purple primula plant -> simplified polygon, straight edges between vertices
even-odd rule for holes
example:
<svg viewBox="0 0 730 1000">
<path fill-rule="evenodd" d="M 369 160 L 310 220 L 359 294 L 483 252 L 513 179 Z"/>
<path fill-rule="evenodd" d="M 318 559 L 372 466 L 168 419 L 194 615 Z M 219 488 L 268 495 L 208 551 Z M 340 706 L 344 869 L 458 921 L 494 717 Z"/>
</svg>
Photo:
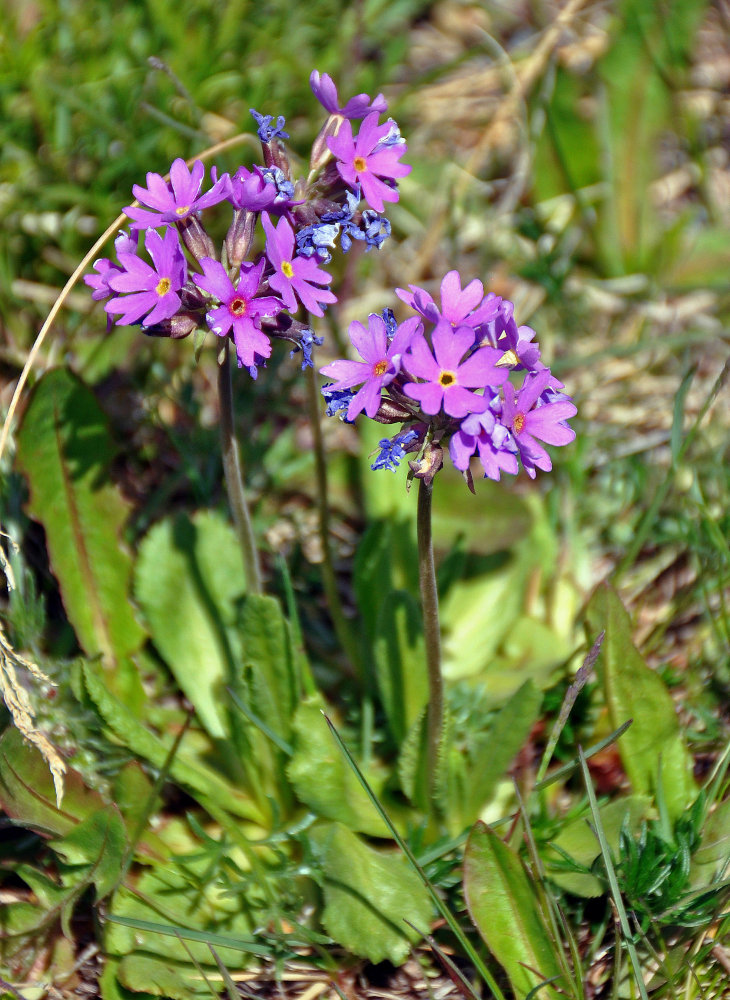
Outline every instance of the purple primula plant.
<svg viewBox="0 0 730 1000">
<path fill-rule="evenodd" d="M 108 300 L 104 308 L 119 326 L 139 323 L 146 334 L 181 338 L 200 328 L 234 341 L 238 364 L 255 377 L 272 352 L 272 337 L 288 340 L 301 355 L 302 367 L 313 367 L 312 348 L 322 341 L 309 328 L 307 313 L 319 317 L 338 299 L 330 289 L 331 276 L 325 269 L 339 240 L 343 253 L 359 241 L 368 250 L 381 247 L 390 234 L 390 223 L 381 214 L 385 202 L 398 201 L 397 180 L 411 170 L 399 161 L 407 148 L 393 119 L 378 121 L 388 108 L 383 96 L 356 95 L 342 105 L 331 77 L 314 71 L 309 82 L 329 115 L 313 144 L 308 177 L 296 177 L 282 140 L 287 138 L 284 118 L 250 109 L 262 147 L 262 162 L 221 174 L 213 166 L 206 191 L 204 164 L 198 159 L 189 168 L 181 158 L 173 162 L 168 180 L 158 173 L 148 172 L 145 187 L 135 184 L 132 191 L 139 203 L 125 208 L 132 234 L 121 234 L 115 242 L 116 260 L 104 258 L 94 263 L 94 273 L 84 278 L 96 301 Z M 208 211 L 230 211 L 231 219 L 223 244 L 215 243 L 204 222 Z M 353 132 L 353 122 L 365 118 L 359 132 Z M 138 249 L 138 235 L 144 233 L 144 250 Z"/>
<path fill-rule="evenodd" d="M 338 414 L 351 422 L 360 412 L 381 423 L 401 423 L 401 430 L 392 438 L 382 439 L 372 469 L 395 469 L 407 452 L 415 456 L 410 463 L 410 476 L 430 482 L 443 464 L 443 450 L 446 444 L 453 463 L 473 490 L 470 467 L 472 456 L 477 455 L 484 477 L 499 481 L 501 473 L 518 474 L 520 464 L 532 479 L 538 470 L 549 471 L 553 464 L 543 444 L 558 446 L 570 443 L 576 435 L 566 422 L 578 412 L 563 387 L 541 360 L 533 329 L 515 325 L 513 304 L 491 293 L 485 295 L 482 283 L 475 279 L 463 289 L 458 271 L 452 271 L 442 280 L 440 307 L 426 290 L 414 286 L 396 293 L 419 314 L 396 325 L 389 310 L 369 317 L 368 329 L 358 322 L 350 324 L 350 341 L 363 361 L 337 360 L 320 369 L 323 375 L 336 380 L 323 388 L 328 414 Z"/>
</svg>

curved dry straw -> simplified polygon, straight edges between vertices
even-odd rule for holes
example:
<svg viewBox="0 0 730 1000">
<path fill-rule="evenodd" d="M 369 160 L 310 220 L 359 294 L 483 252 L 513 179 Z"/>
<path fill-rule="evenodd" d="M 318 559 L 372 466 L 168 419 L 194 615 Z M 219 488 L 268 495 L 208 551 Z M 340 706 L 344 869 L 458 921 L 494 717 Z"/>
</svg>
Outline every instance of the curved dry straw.
<svg viewBox="0 0 730 1000">
<path fill-rule="evenodd" d="M 22 393 L 39 352 L 60 311 L 73 288 L 86 269 L 95 259 L 98 253 L 128 217 L 122 212 L 96 241 L 69 278 L 58 296 L 41 328 L 29 353 L 12 396 L 0 435 L 0 462 L 3 456 L 11 430 L 13 421 Z M 247 133 L 240 133 L 209 148 L 186 161 L 188 166 L 199 160 L 206 160 L 220 152 L 248 142 L 255 142 L 254 137 Z M 140 204 L 135 200 L 133 208 Z M 169 173 L 165 179 L 169 179 Z"/>
</svg>

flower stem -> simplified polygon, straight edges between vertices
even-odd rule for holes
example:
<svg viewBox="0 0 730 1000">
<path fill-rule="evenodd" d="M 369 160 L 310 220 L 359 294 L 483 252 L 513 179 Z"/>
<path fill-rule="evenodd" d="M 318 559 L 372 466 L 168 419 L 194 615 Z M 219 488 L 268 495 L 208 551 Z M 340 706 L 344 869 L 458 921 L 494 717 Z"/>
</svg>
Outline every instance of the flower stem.
<svg viewBox="0 0 730 1000">
<path fill-rule="evenodd" d="M 355 670 L 360 673 L 360 658 L 357 645 L 342 608 L 334 570 L 330 540 L 330 531 L 326 461 L 322 434 L 320 406 L 321 398 L 317 385 L 315 368 L 309 367 L 306 372 L 308 400 L 309 418 L 313 439 L 315 462 L 316 497 L 318 510 L 319 530 L 322 552 L 322 575 L 326 599 L 336 636 L 342 648 Z"/>
<path fill-rule="evenodd" d="M 430 797 L 435 807 L 437 780 L 441 751 L 441 743 L 444 721 L 444 694 L 441 670 L 441 651 L 438 600 L 433 551 L 431 518 L 433 483 L 421 478 L 419 485 L 417 516 L 418 555 L 419 565 L 419 582 L 422 605 L 429 692 L 427 720 L 427 767 Z"/>
<path fill-rule="evenodd" d="M 220 415 L 220 428 L 222 455 L 226 488 L 235 528 L 242 554 L 248 592 L 254 594 L 263 594 L 263 589 L 261 572 L 252 524 L 244 489 L 238 443 L 235 435 L 231 370 L 228 338 L 226 338 L 218 359 L 218 384 Z"/>
</svg>

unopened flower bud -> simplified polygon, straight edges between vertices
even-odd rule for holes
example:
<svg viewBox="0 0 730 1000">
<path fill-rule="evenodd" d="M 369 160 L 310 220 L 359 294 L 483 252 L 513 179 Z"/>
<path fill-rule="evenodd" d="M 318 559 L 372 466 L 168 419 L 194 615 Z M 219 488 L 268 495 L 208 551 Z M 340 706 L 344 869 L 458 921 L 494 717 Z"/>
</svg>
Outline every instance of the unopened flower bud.
<svg viewBox="0 0 730 1000">
<path fill-rule="evenodd" d="M 400 423 L 412 419 L 413 415 L 412 411 L 401 405 L 394 400 L 387 397 L 381 400 L 381 404 L 373 419 L 381 423 Z"/>
<path fill-rule="evenodd" d="M 265 165 L 267 167 L 275 167 L 282 171 L 287 180 L 291 180 L 291 169 L 287 153 L 284 145 L 274 139 L 270 142 L 262 142 L 262 148 Z"/>
<path fill-rule="evenodd" d="M 329 161 L 333 159 L 333 156 L 327 145 L 327 139 L 336 135 L 344 119 L 341 115 L 335 114 L 331 114 L 328 118 L 314 142 L 312 146 L 310 161 L 310 174 L 314 174 L 320 171 Z"/>
<path fill-rule="evenodd" d="M 192 214 L 178 224 L 182 240 L 187 248 L 196 260 L 207 258 L 217 259 L 214 242 L 206 231 L 197 215 Z"/>
<path fill-rule="evenodd" d="M 256 219 L 256 213 L 248 210 L 236 209 L 233 214 L 233 218 L 225 239 L 225 247 L 229 266 L 238 267 L 248 256 L 253 239 Z"/>
<path fill-rule="evenodd" d="M 172 318 L 150 327 L 143 327 L 143 331 L 146 335 L 156 337 L 176 339 L 182 339 L 188 336 L 198 327 L 199 323 L 200 317 L 190 313 L 181 312 L 174 315 Z"/>
</svg>

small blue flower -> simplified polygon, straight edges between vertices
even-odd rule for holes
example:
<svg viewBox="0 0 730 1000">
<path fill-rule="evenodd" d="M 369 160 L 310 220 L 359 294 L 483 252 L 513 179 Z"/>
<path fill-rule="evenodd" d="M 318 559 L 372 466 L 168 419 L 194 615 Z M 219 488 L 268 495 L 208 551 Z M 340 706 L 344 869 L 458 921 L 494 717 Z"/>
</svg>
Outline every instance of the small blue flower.
<svg viewBox="0 0 730 1000">
<path fill-rule="evenodd" d="M 301 370 L 303 371 L 310 367 L 314 367 L 312 356 L 314 346 L 321 346 L 325 338 L 316 336 L 310 329 L 306 329 L 302 333 L 299 341 L 290 353 L 290 357 L 292 357 L 301 350 L 302 356 Z"/>
<path fill-rule="evenodd" d="M 331 259 L 331 255 L 327 247 L 335 247 L 335 241 L 340 228 L 338 223 L 323 223 L 305 226 L 295 234 L 298 253 L 306 258 L 316 255 L 321 263 L 328 263 Z"/>
<path fill-rule="evenodd" d="M 391 439 L 385 438 L 379 441 L 380 452 L 375 461 L 371 466 L 372 470 L 386 469 L 395 472 L 399 465 L 400 460 L 406 456 L 405 447 L 418 437 L 416 430 L 412 429 L 400 433 Z"/>
<path fill-rule="evenodd" d="M 373 248 L 380 249 L 385 240 L 389 238 L 391 234 L 391 222 L 384 216 L 382 216 L 371 210 L 364 210 L 362 218 L 363 237 L 366 243 L 366 252 Z"/>
<path fill-rule="evenodd" d="M 292 200 L 294 194 L 294 186 L 292 182 L 288 180 L 281 169 L 272 166 L 261 169 L 261 174 L 267 181 L 275 185 L 278 193 L 274 204 Z"/>
<path fill-rule="evenodd" d="M 336 210 L 322 214 L 322 222 L 341 222 L 350 220 L 357 208 L 361 199 L 360 189 L 357 185 L 354 190 L 350 190 L 346 191 L 346 204 Z"/>
<path fill-rule="evenodd" d="M 340 413 L 340 419 L 347 423 L 351 423 L 354 421 L 347 421 L 345 414 L 355 393 L 354 389 L 331 390 L 330 387 L 333 383 L 322 385 L 321 393 L 327 403 L 326 408 L 326 416 L 334 416 Z"/>
<path fill-rule="evenodd" d="M 405 145 L 405 141 L 402 136 L 398 124 L 390 117 L 387 122 L 390 126 L 389 133 L 377 143 L 376 150 L 401 145 Z"/>
<path fill-rule="evenodd" d="M 273 120 L 273 116 L 269 115 L 262 115 L 254 109 L 249 109 L 258 126 L 257 130 L 257 134 L 262 143 L 270 143 L 274 137 L 279 137 L 286 140 L 290 136 L 284 130 L 285 124 L 285 120 L 283 116 L 278 116 L 276 125 L 272 125 Z"/>
<path fill-rule="evenodd" d="M 388 340 L 392 339 L 397 329 L 397 322 L 394 315 L 393 310 L 389 308 L 385 308 L 382 312 L 382 317 L 387 330 Z"/>
</svg>

